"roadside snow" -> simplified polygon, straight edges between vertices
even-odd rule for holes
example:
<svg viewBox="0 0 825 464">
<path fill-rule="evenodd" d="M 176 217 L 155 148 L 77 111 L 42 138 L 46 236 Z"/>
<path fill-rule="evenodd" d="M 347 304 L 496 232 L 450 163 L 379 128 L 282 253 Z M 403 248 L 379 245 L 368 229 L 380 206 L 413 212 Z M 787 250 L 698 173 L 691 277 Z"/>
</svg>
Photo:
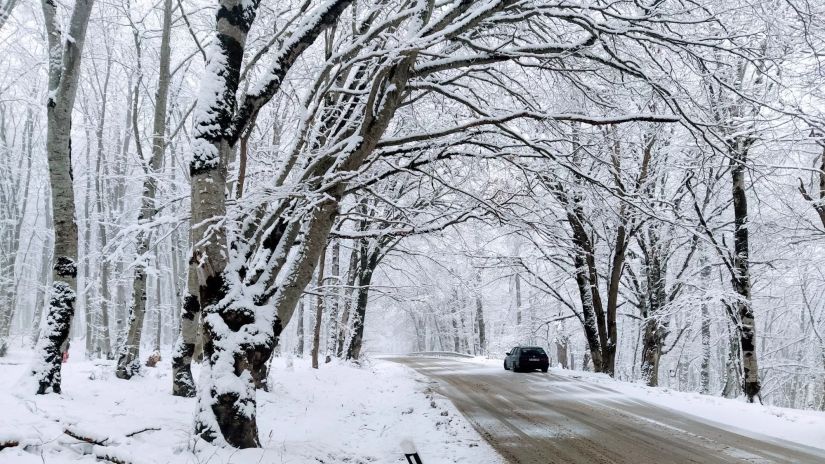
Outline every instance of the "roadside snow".
<svg viewBox="0 0 825 464">
<path fill-rule="evenodd" d="M 96 456 L 134 463 L 208 463 L 213 464 L 236 463 L 344 463 L 357 464 L 406 462 L 402 453 L 402 441 L 412 440 L 427 464 L 501 462 L 499 457 L 455 410 L 449 401 L 433 396 L 423 379 L 402 365 L 379 360 L 370 361 L 363 368 L 344 363 L 325 364 L 318 371 L 310 368 L 308 360 L 275 358 L 272 369 L 272 391 L 258 393 L 260 437 L 264 448 L 249 450 L 227 450 L 214 447 L 191 436 L 195 400 L 171 396 L 169 355 L 155 368 L 145 368 L 143 376 L 126 381 L 115 378 L 113 363 L 81 361 L 82 353 L 73 352 L 69 362 L 63 366 L 63 394 L 39 396 L 17 391 L 18 381 L 27 371 L 31 354 L 17 351 L 0 360 L 0 440 L 13 438 L 23 445 L 0 451 L 0 464 L 96 462 Z M 84 443 L 66 434 L 66 430 L 92 439 L 100 444 Z"/>
<path fill-rule="evenodd" d="M 623 399 L 641 401 L 677 411 L 682 414 L 688 415 L 705 423 L 718 426 L 730 431 L 742 434 L 758 434 L 820 449 L 825 449 L 825 412 L 801 410 L 747 403 L 744 398 L 730 399 L 691 392 L 681 392 L 663 388 L 648 387 L 640 384 L 618 381 L 604 374 L 552 368 L 549 370 L 553 374 L 589 383 L 598 384 L 619 393 Z M 477 357 L 469 359 L 452 359 L 501 369 L 502 360 Z"/>
</svg>

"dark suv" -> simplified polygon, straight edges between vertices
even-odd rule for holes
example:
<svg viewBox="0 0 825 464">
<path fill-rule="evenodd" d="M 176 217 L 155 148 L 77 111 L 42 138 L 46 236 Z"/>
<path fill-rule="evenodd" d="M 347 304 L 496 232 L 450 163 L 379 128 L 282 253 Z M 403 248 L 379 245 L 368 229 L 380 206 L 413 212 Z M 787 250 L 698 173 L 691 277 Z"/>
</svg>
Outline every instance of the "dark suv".
<svg viewBox="0 0 825 464">
<path fill-rule="evenodd" d="M 549 367 L 549 359 L 545 351 L 540 347 L 515 347 L 508 353 L 504 361 L 504 370 L 523 371 L 528 371 L 536 369 L 540 369 L 546 373 Z"/>
</svg>

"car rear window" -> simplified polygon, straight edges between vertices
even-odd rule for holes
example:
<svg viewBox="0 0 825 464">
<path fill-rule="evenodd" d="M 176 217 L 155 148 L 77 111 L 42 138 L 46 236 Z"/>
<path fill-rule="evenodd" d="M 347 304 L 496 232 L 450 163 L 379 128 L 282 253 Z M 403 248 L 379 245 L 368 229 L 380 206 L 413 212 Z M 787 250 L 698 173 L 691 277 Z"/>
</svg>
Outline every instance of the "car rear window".
<svg viewBox="0 0 825 464">
<path fill-rule="evenodd" d="M 537 347 L 533 348 L 522 348 L 521 351 L 521 355 L 533 356 L 540 355 L 545 355 L 545 351 L 541 348 L 540 347 Z"/>
</svg>

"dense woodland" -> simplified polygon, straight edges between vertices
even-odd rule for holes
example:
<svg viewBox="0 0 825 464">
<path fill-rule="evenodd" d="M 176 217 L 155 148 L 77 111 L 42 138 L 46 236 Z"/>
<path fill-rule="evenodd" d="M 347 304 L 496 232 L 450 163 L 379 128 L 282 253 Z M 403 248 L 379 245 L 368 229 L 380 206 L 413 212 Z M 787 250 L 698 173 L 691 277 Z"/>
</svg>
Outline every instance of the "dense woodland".
<svg viewBox="0 0 825 464">
<path fill-rule="evenodd" d="M 217 445 L 259 447 L 255 390 L 268 388 L 268 362 L 275 356 L 311 356 L 316 367 L 337 358 L 356 362 L 377 352 L 452 351 L 496 357 L 518 344 L 539 344 L 564 368 L 602 372 L 620 379 L 795 408 L 825 410 L 825 67 L 825 2 L 801 0 L 281 0 L 35 1 L 3 0 L 0 4 L 0 356 L 13 346 L 28 346 L 37 353 L 28 388 L 41 394 L 61 393 L 61 360 L 68 343 L 84 345 L 87 359 L 109 359 L 118 379 L 130 379 L 168 355 L 175 371 L 169 394 L 199 397 L 194 432 Z M 193 379 L 191 363 L 200 363 L 200 375 Z"/>
</svg>

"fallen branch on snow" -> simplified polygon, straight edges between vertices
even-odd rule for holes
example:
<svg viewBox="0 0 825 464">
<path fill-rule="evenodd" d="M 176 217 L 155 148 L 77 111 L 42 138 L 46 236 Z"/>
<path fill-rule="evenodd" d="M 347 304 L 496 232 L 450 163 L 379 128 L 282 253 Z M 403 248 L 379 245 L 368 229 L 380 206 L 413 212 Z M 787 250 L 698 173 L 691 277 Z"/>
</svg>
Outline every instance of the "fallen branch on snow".
<svg viewBox="0 0 825 464">
<path fill-rule="evenodd" d="M 70 428 L 68 427 L 64 429 L 64 434 L 83 442 L 95 445 L 104 446 L 106 445 L 106 443 L 111 441 L 109 437 L 91 437 L 89 433 L 81 432 L 76 429 Z"/>
<path fill-rule="evenodd" d="M 162 429 L 158 427 L 148 427 L 143 429 L 132 432 L 125 435 L 127 437 L 132 437 L 141 433 L 149 431 L 159 431 Z"/>
</svg>

